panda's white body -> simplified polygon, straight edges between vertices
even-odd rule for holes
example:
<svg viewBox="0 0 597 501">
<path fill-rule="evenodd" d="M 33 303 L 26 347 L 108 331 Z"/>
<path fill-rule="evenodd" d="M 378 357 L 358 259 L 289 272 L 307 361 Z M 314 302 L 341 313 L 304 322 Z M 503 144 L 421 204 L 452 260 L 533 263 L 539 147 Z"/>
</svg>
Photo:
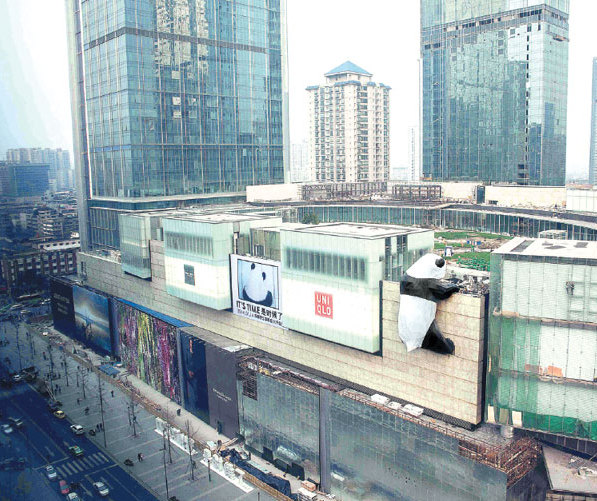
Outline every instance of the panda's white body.
<svg viewBox="0 0 597 501">
<path fill-rule="evenodd" d="M 401 294 L 398 320 L 399 336 L 404 343 L 408 352 L 409 352 L 421 347 L 425 337 L 435 317 L 437 309 L 437 304 L 433 301 L 419 297 L 405 294 Z M 443 279 L 445 276 L 446 266 L 438 267 L 436 263 L 438 256 L 430 253 L 423 256 L 418 260 L 406 271 L 406 275 L 414 279 Z"/>
<path fill-rule="evenodd" d="M 255 303 L 261 304 L 265 302 L 270 302 L 274 292 L 273 289 L 273 278 L 270 273 L 268 273 L 270 267 L 264 266 L 258 263 L 252 263 L 250 268 L 245 276 L 243 276 L 241 295 L 242 298 Z"/>
<path fill-rule="evenodd" d="M 437 309 L 436 303 L 428 300 L 413 296 L 406 295 L 402 295 L 400 301 L 400 308 L 398 325 L 400 337 L 404 343 L 408 352 L 420 348 L 432 322 L 434 321 Z"/>
</svg>

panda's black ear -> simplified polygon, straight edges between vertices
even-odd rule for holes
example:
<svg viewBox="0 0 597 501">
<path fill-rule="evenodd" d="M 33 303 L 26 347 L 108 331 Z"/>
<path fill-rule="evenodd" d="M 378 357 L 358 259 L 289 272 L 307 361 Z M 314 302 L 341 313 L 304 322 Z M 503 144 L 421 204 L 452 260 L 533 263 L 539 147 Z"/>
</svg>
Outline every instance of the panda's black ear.
<svg viewBox="0 0 597 501">
<path fill-rule="evenodd" d="M 435 262 L 436 266 L 439 268 L 443 267 L 445 263 L 445 261 L 444 259 L 440 257 Z"/>
<path fill-rule="evenodd" d="M 254 270 L 256 266 L 255 263 L 252 263 L 251 266 L 251 270 Z"/>
<path fill-rule="evenodd" d="M 266 273 L 264 272 L 262 272 L 262 277 L 264 281 L 266 278 Z"/>
</svg>

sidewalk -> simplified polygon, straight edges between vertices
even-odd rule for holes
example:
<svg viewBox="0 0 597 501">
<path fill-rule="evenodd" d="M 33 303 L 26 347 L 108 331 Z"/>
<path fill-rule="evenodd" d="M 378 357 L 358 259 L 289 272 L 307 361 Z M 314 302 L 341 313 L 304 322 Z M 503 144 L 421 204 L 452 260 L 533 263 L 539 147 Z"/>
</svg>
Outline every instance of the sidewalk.
<svg viewBox="0 0 597 501">
<path fill-rule="evenodd" d="M 89 364 L 94 370 L 99 372 L 103 379 L 127 393 L 133 392 L 135 397 L 146 410 L 155 416 L 165 420 L 186 435 L 187 423 L 189 423 L 190 435 L 195 442 L 198 453 L 197 463 L 202 458 L 203 450 L 207 446 L 207 442 L 216 442 L 220 439 L 224 444 L 232 438 L 218 433 L 215 429 L 136 377 L 128 372 L 125 368 L 120 369 L 121 373 L 115 378 L 110 377 L 97 369 L 97 367 L 107 362 L 102 357 L 88 348 L 84 348 L 77 342 L 50 327 L 51 337 L 61 340 L 59 342 L 71 347 L 66 353 L 82 364 Z M 251 461 L 273 474 L 286 479 L 290 482 L 292 492 L 296 492 L 301 486 L 301 481 L 294 477 L 286 474 L 275 466 L 256 455 L 252 455 Z M 72 346 L 76 346 L 76 356 L 72 352 Z M 87 358 L 81 356 L 83 352 L 87 354 Z M 176 414 L 180 408 L 180 416 Z"/>
</svg>

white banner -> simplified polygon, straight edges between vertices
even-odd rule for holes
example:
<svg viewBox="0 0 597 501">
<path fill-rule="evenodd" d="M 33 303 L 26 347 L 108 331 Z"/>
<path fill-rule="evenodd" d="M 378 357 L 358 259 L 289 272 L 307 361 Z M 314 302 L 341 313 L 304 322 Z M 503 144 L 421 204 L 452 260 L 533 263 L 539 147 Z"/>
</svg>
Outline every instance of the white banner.
<svg viewBox="0 0 597 501">
<path fill-rule="evenodd" d="M 251 257 L 235 255 L 230 255 L 231 265 L 232 313 L 276 326 L 282 327 L 282 313 L 280 309 L 280 262 Z"/>
</svg>

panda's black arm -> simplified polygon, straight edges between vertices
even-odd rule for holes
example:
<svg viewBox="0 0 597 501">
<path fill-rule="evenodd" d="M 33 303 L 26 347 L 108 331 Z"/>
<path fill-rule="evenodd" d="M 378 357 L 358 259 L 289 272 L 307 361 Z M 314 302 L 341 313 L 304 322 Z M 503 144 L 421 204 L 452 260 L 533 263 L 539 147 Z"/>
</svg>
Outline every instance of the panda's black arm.
<svg viewBox="0 0 597 501">
<path fill-rule="evenodd" d="M 434 280 L 429 282 L 429 288 L 434 298 L 438 300 L 444 300 L 449 298 L 453 294 L 459 291 L 459 286 L 449 282 L 440 280 Z"/>
</svg>

